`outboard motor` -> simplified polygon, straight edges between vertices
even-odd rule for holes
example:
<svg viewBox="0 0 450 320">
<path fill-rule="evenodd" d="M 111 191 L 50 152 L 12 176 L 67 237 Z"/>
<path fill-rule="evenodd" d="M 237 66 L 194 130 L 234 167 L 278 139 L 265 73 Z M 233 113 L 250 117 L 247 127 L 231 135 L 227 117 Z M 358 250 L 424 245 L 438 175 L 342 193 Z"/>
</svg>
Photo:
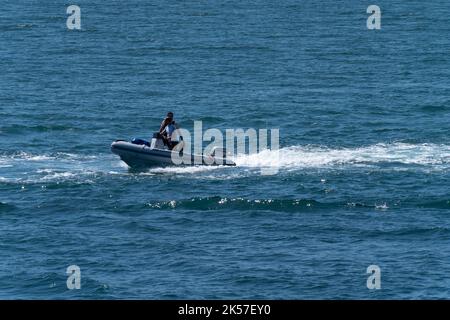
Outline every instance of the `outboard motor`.
<svg viewBox="0 0 450 320">
<path fill-rule="evenodd" d="M 213 157 L 215 159 L 215 163 L 219 165 L 227 165 L 225 164 L 231 165 L 231 162 L 233 166 L 234 164 L 235 163 L 228 158 L 231 158 L 231 154 L 228 152 L 227 152 L 226 148 L 220 147 L 214 147 L 209 154 L 209 156 Z"/>
</svg>

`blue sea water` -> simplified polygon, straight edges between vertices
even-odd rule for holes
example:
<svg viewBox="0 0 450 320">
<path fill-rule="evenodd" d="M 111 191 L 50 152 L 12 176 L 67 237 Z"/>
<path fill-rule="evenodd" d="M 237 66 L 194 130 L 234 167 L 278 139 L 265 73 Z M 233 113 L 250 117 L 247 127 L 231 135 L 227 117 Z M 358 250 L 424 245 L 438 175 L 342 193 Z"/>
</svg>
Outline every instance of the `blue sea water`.
<svg viewBox="0 0 450 320">
<path fill-rule="evenodd" d="M 81 9 L 81 31 L 66 29 L 67 1 L 3 1 L 0 10 L 0 299 L 248 299 L 381 299 L 450 298 L 450 21 L 449 1 L 314 1 L 310 0 L 254 1 L 74 1 Z M 261 168 L 274 163 L 273 154 L 239 155 L 236 167 L 158 167 L 138 172 L 130 170 L 109 149 L 113 139 L 149 138 L 169 109 L 184 128 L 192 128 L 194 120 L 203 120 L 203 128 L 280 128 L 280 148 L 277 175 L 261 175 Z M 367 9 L 373 3 L 382 8 L 381 30 L 367 30 Z M 72 264 L 81 268 L 81 290 L 68 290 L 66 268 Z M 381 290 L 367 289 L 367 266 L 378 265 L 381 271 Z"/>
</svg>

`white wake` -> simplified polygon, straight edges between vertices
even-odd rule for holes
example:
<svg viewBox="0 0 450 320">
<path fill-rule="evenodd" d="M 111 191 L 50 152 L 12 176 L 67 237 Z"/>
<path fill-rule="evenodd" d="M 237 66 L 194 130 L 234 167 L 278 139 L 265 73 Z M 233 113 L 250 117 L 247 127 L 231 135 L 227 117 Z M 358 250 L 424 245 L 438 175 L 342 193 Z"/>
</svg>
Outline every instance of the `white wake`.
<svg viewBox="0 0 450 320">
<path fill-rule="evenodd" d="M 256 154 L 248 155 L 240 155 L 236 157 L 236 162 L 238 166 L 247 167 L 266 167 L 289 168 L 293 169 L 298 168 L 323 167 L 353 165 L 361 165 L 394 164 L 431 166 L 444 166 L 448 167 L 450 164 L 450 145 L 428 144 L 417 144 L 397 143 L 387 144 L 381 143 L 369 146 L 354 148 L 332 148 L 320 146 L 294 146 L 282 148 L 278 151 L 270 150 L 266 150 Z"/>
</svg>

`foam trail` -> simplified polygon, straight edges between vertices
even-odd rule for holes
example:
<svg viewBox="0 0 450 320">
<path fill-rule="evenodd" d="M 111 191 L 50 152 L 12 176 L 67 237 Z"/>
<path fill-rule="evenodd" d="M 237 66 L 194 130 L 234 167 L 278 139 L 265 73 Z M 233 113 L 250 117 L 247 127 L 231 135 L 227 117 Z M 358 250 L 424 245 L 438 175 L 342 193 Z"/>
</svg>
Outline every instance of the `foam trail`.
<svg viewBox="0 0 450 320">
<path fill-rule="evenodd" d="M 450 169 L 450 146 L 441 144 L 417 144 L 397 143 L 387 144 L 382 143 L 373 145 L 355 148 L 331 148 L 323 146 L 292 146 L 283 148 L 278 151 L 266 150 L 257 154 L 236 156 L 235 161 L 238 167 L 210 166 L 195 166 L 177 167 L 173 166 L 153 168 L 138 174 L 151 176 L 160 174 L 179 175 L 189 175 L 203 179 L 230 179 L 254 175 L 254 169 L 261 169 L 259 173 L 264 174 L 263 169 L 277 168 L 274 172 L 268 174 L 275 174 L 280 170 L 300 170 L 304 168 L 336 168 L 347 169 L 353 167 L 383 167 L 405 170 L 416 170 L 418 166 L 427 170 L 445 170 Z M 126 164 L 109 154 L 88 155 L 64 153 L 34 154 L 21 152 L 8 155 L 0 153 L 0 183 L 29 183 L 59 181 L 69 181 L 89 182 L 99 176 L 123 174 L 128 175 Z"/>
<path fill-rule="evenodd" d="M 38 154 L 30 153 L 21 151 L 8 154 L 4 153 L 0 155 L 0 183 L 21 183 L 25 184 L 32 183 L 63 182 L 63 181 L 84 182 L 90 183 L 92 179 L 99 175 L 105 175 L 110 170 L 120 165 L 116 162 L 113 156 L 104 154 L 92 155 L 66 153 L 62 152 Z"/>
<path fill-rule="evenodd" d="M 243 167 L 277 167 L 281 169 L 286 168 L 294 169 L 299 168 L 322 167 L 353 165 L 375 165 L 383 163 L 406 165 L 441 166 L 450 167 L 450 146 L 446 145 L 430 144 L 415 144 L 399 143 L 385 144 L 382 143 L 365 147 L 353 148 L 343 148 L 335 149 L 319 146 L 293 146 L 280 149 L 278 158 L 275 151 L 267 150 L 257 154 L 247 155 L 241 155 L 236 158 L 237 165 Z"/>
</svg>

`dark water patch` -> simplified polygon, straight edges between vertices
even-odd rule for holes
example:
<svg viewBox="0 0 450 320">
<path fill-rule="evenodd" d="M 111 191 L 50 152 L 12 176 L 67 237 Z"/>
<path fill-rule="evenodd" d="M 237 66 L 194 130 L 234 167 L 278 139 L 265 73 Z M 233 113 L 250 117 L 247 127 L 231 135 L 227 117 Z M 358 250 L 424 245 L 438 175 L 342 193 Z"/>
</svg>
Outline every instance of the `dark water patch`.
<svg viewBox="0 0 450 320">
<path fill-rule="evenodd" d="M 0 25 L 0 31 L 6 31 L 4 32 L 13 31 L 26 31 L 38 27 L 38 25 L 30 23 L 21 23 L 19 24 L 12 24 L 8 25 L 6 24 Z"/>
<path fill-rule="evenodd" d="M 450 209 L 450 200 L 436 200 L 438 201 L 434 201 L 423 203 L 418 205 L 419 208 L 426 208 L 445 209 Z"/>
<path fill-rule="evenodd" d="M 4 298 L 8 298 L 8 293 L 17 298 L 22 299 L 32 299 L 41 298 L 44 292 L 47 298 L 56 299 L 76 299 L 94 297 L 98 299 L 108 298 L 111 291 L 109 285 L 85 275 L 84 272 L 81 278 L 81 290 L 69 290 L 67 287 L 67 277 L 63 268 L 60 274 L 55 272 L 40 274 L 25 272 L 13 273 L 12 276 L 0 278 L 4 291 L 0 293 L 0 297 Z"/>
<path fill-rule="evenodd" d="M 126 51 L 131 51 L 133 54 L 137 50 L 162 51 L 160 52 L 193 51 L 203 51 L 207 52 L 214 51 L 241 51 L 246 52 L 249 50 L 255 50 L 274 51 L 272 48 L 264 46 L 252 45 L 230 45 L 228 46 L 148 46 L 144 48 L 138 48 L 126 49 Z"/>
<path fill-rule="evenodd" d="M 450 101 L 449 104 L 447 106 L 441 105 L 426 105 L 422 107 L 421 106 L 421 111 L 422 111 L 426 113 L 435 113 L 450 112 Z"/>
<path fill-rule="evenodd" d="M 183 119 L 182 123 L 184 128 L 193 128 L 194 126 L 194 121 L 199 121 L 200 119 L 203 123 L 202 126 L 204 130 L 208 128 L 208 126 L 217 125 L 218 125 L 226 121 L 223 117 L 217 116 L 203 116 L 200 118 L 183 118 Z"/>
<path fill-rule="evenodd" d="M 410 239 L 415 238 L 428 239 L 432 240 L 436 237 L 449 237 L 449 228 L 443 227 L 430 227 L 422 226 L 416 225 L 418 226 L 413 226 L 401 228 L 378 229 L 376 230 L 366 230 L 360 231 L 360 234 L 365 237 L 373 237 L 383 239 L 394 239 L 401 238 Z"/>
<path fill-rule="evenodd" d="M 58 124 L 50 125 L 43 125 L 31 126 L 21 125 L 15 124 L 17 125 L 12 125 L 4 127 L 1 127 L 0 129 L 2 133 L 11 134 L 16 134 L 31 133 L 35 132 L 36 133 L 46 132 L 61 131 L 72 131 L 77 129 L 74 127 L 63 125 L 56 125 Z"/>
<path fill-rule="evenodd" d="M 13 211 L 13 210 L 17 208 L 14 205 L 2 202 L 0 202 L 0 213 L 9 212 Z"/>
<path fill-rule="evenodd" d="M 124 228 L 127 230 L 135 232 L 139 231 L 147 233 L 151 233 L 160 232 L 161 230 L 160 228 L 150 225 L 141 223 L 136 221 L 129 221 L 124 224 L 123 227 Z"/>
</svg>

